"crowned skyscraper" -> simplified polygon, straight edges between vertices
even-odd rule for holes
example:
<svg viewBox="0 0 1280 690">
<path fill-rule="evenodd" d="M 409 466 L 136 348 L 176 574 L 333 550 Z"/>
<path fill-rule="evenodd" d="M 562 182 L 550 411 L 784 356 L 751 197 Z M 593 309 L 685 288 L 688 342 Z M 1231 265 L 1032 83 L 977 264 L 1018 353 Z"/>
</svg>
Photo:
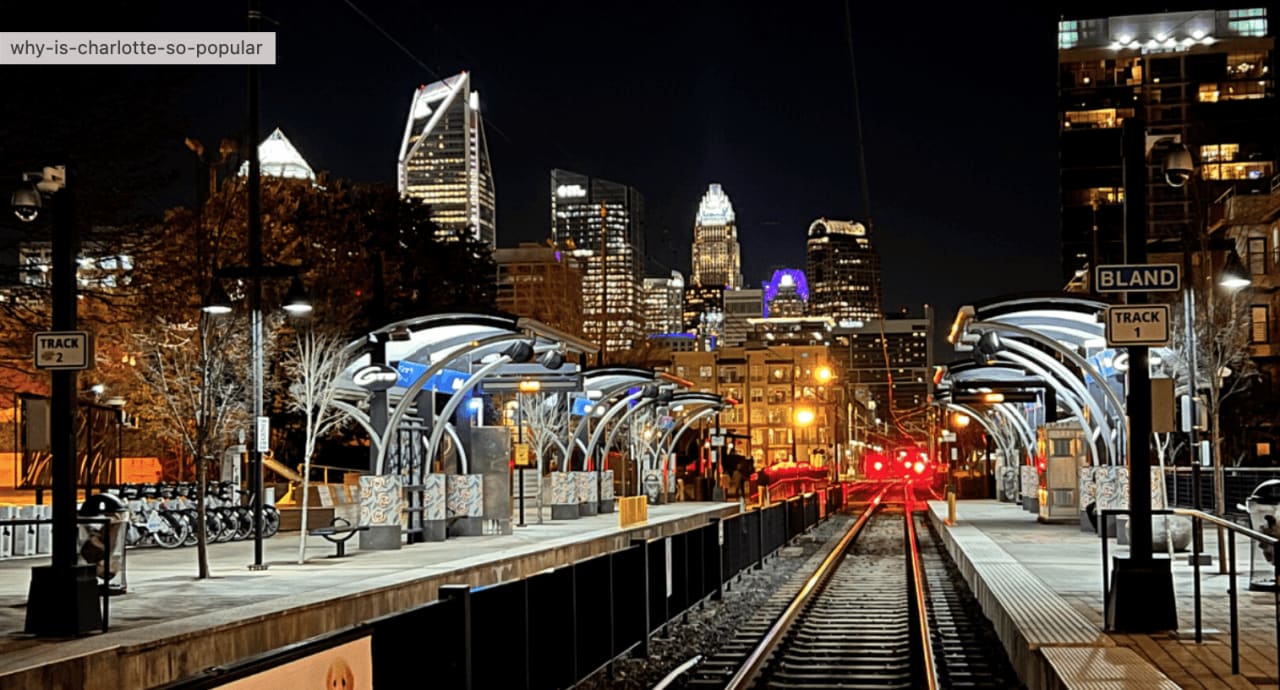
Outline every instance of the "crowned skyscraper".
<svg viewBox="0 0 1280 690">
<path fill-rule="evenodd" d="M 881 274 L 878 254 L 872 245 L 866 228 L 863 224 L 851 221 L 836 221 L 823 218 L 813 222 L 809 229 L 807 244 L 807 274 L 809 289 L 808 311 L 810 315 L 831 317 L 837 321 L 866 321 L 881 318 Z"/>
<path fill-rule="evenodd" d="M 720 184 L 713 183 L 701 199 L 695 220 L 694 237 L 692 248 L 692 284 L 696 286 L 719 287 L 736 289 L 742 286 L 740 250 L 737 238 L 736 221 L 733 206 Z"/>
<path fill-rule="evenodd" d="M 469 72 L 465 72 L 418 88 L 413 97 L 398 162 L 398 187 L 401 195 L 420 200 L 429 205 L 441 239 L 451 239 L 461 235 L 476 239 L 493 247 L 496 242 L 494 185 L 479 104 L 478 93 L 470 90 Z"/>
</svg>

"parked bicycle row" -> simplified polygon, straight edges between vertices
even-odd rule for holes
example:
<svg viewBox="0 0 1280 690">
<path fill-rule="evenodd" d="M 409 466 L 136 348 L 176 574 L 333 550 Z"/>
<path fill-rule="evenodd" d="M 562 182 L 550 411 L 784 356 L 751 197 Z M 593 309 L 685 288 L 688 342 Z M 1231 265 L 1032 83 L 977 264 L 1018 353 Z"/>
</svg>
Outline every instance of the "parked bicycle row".
<svg viewBox="0 0 1280 690">
<path fill-rule="evenodd" d="M 130 520 L 126 530 L 126 545 L 130 547 L 154 545 L 169 549 L 197 544 L 199 535 L 195 484 L 185 483 L 125 484 L 106 492 L 118 495 L 130 512 Z M 209 543 L 248 539 L 255 533 L 252 506 L 239 493 L 234 484 L 227 482 L 209 483 L 206 488 L 205 532 Z M 274 506 L 264 505 L 262 535 L 269 538 L 279 531 L 280 515 Z"/>
</svg>

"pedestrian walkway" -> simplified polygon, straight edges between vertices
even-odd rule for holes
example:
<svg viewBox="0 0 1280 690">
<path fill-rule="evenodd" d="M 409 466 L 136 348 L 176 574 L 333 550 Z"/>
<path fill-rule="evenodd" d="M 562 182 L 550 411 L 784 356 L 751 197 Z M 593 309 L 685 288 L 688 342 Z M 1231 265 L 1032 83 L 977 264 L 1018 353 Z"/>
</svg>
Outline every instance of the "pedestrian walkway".
<svg viewBox="0 0 1280 690">
<path fill-rule="evenodd" d="M 335 547 L 319 537 L 308 538 L 308 563 L 298 564 L 298 532 L 281 533 L 263 543 L 267 571 L 249 571 L 253 556 L 252 541 L 213 544 L 209 548 L 212 579 L 196 580 L 196 549 L 130 549 L 127 561 L 128 594 L 111 598 L 109 632 L 71 640 L 34 639 L 22 633 L 31 567 L 47 563 L 47 558 L 0 560 L 0 688 L 85 688 L 142 688 L 163 684 L 203 670 L 435 600 L 440 584 L 486 585 L 511 580 L 628 546 L 631 539 L 652 539 L 704 526 L 709 518 L 737 514 L 739 503 L 681 503 L 651 506 L 646 524 L 620 530 L 617 513 L 517 527 L 512 535 L 453 538 L 443 542 L 416 544 L 394 551 L 360 551 L 354 538 L 345 558 L 329 558 Z"/>
<path fill-rule="evenodd" d="M 1160 634 L 1111 634 L 1103 632 L 1103 581 L 1100 539 L 1074 525 L 1040 524 L 1034 515 L 1013 504 L 990 501 L 963 501 L 958 504 L 956 525 L 946 526 L 947 503 L 930 501 L 930 517 L 1000 635 L 1029 688 L 1080 688 L 1157 687 L 1164 677 L 1165 687 L 1202 688 L 1277 688 L 1276 625 L 1275 594 L 1248 590 L 1250 550 L 1246 539 L 1237 537 L 1239 585 L 1240 675 L 1231 675 L 1228 588 L 1229 576 L 1218 573 L 1216 530 L 1205 529 L 1205 552 L 1215 555 L 1214 566 L 1201 568 L 1203 597 L 1203 644 L 1194 642 L 1194 571 L 1185 552 L 1175 555 L 1173 567 L 1180 631 Z M 1024 582 L 1019 591 L 1038 591 L 1033 610 L 1017 610 L 1012 596 L 1000 590 L 1014 574 Z M 1128 547 L 1109 544 L 1110 554 L 1127 557 Z"/>
</svg>

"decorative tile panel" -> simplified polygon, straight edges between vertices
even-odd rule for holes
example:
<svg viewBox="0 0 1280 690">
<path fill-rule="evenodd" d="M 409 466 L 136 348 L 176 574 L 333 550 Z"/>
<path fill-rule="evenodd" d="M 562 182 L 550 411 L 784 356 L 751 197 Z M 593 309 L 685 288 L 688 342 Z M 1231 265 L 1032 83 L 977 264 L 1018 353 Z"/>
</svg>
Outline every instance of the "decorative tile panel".
<svg viewBox="0 0 1280 690">
<path fill-rule="evenodd" d="M 600 490 L 601 490 L 600 500 L 611 500 L 615 498 L 614 479 L 614 471 L 610 469 L 602 471 L 601 484 Z"/>
<path fill-rule="evenodd" d="M 546 475 L 549 479 L 548 486 L 549 497 L 547 502 L 551 505 L 566 505 L 578 503 L 577 496 L 577 481 L 573 473 L 562 471 L 553 471 Z"/>
<path fill-rule="evenodd" d="M 364 475 L 359 478 L 359 491 L 360 497 L 359 524 L 374 526 L 399 526 L 401 522 L 401 515 L 404 508 L 402 489 L 402 479 L 396 475 Z"/>
<path fill-rule="evenodd" d="M 447 502 L 446 475 L 438 472 L 425 475 L 423 483 L 424 487 L 423 496 L 424 510 L 423 519 L 427 521 L 434 521 L 445 520 L 447 516 Z"/>
<path fill-rule="evenodd" d="M 599 488 L 597 485 L 597 472 L 592 472 L 583 471 L 570 473 L 576 476 L 576 498 L 578 503 L 593 503 L 598 501 Z M 603 479 L 601 476 L 600 480 L 602 483 Z"/>
<path fill-rule="evenodd" d="M 483 513 L 483 480 L 482 475 L 476 474 L 445 474 L 447 495 L 446 504 L 448 518 L 461 517 L 481 517 Z"/>
</svg>

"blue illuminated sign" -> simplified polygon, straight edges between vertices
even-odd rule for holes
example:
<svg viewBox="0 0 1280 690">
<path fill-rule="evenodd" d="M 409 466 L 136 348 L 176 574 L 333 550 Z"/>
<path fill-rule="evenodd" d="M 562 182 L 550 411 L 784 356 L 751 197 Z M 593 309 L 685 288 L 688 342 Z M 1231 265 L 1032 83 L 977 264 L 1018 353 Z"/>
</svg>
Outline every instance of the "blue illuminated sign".
<svg viewBox="0 0 1280 690">
<path fill-rule="evenodd" d="M 443 369 L 429 378 L 422 390 L 431 390 L 442 393 L 451 393 L 461 388 L 469 376 L 466 372 L 448 369 Z M 399 376 L 395 386 L 402 388 L 407 388 L 428 370 L 429 366 L 406 360 L 402 360 L 396 364 Z"/>
</svg>

